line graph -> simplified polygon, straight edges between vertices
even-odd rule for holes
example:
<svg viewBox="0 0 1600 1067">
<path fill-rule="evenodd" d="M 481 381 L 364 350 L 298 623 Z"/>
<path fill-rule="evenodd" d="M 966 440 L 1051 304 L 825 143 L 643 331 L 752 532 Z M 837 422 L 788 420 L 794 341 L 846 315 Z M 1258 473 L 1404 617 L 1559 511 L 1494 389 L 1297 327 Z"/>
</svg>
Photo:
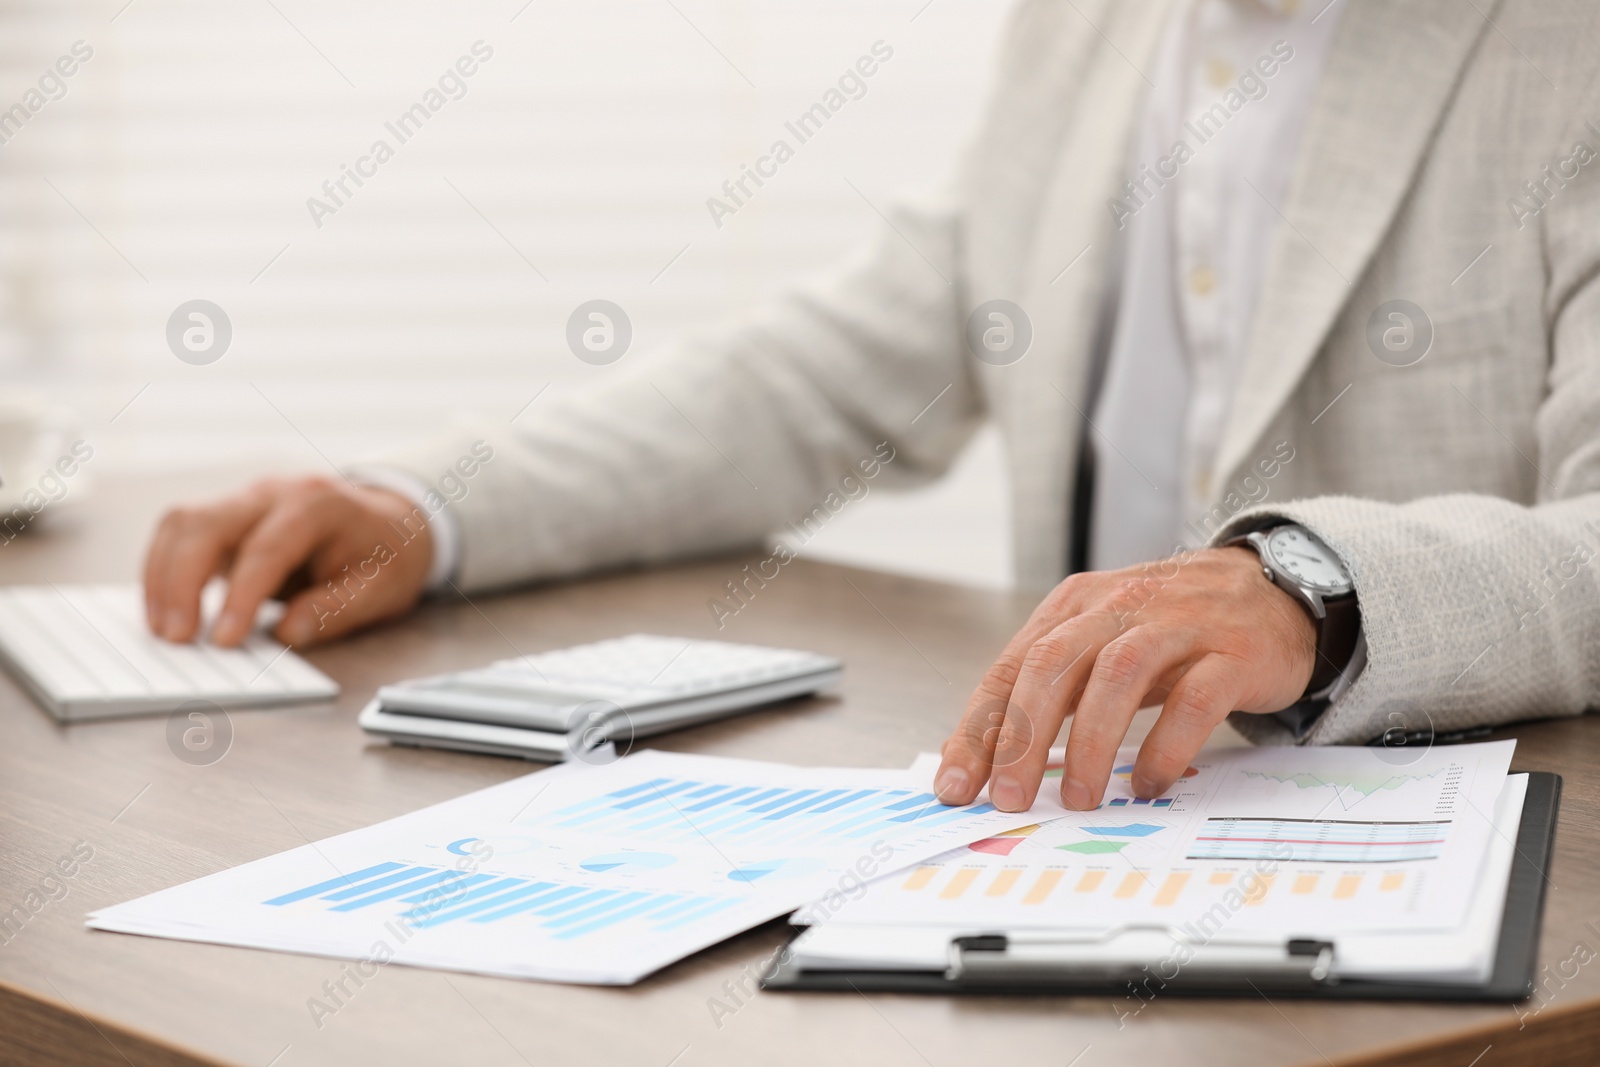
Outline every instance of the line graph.
<svg viewBox="0 0 1600 1067">
<path fill-rule="evenodd" d="M 1451 759 L 1433 761 L 1431 766 L 1397 768 L 1378 759 L 1346 756 L 1341 763 L 1294 767 L 1245 766 L 1234 769 L 1221 784 L 1212 808 L 1214 814 L 1247 815 L 1270 814 L 1287 818 L 1358 814 L 1380 819 L 1401 812 L 1444 816 L 1454 814 L 1459 795 L 1466 783 L 1466 769 L 1461 762 Z"/>
<path fill-rule="evenodd" d="M 1300 772 L 1281 774 L 1246 770 L 1240 772 L 1243 777 L 1292 785 L 1301 790 L 1323 787 L 1355 792 L 1365 797 L 1383 790 L 1396 790 L 1411 782 L 1425 781 L 1442 775 L 1447 768 L 1439 768 L 1426 774 L 1416 775 L 1392 772 L 1386 769 L 1337 773 L 1321 772 Z"/>
</svg>

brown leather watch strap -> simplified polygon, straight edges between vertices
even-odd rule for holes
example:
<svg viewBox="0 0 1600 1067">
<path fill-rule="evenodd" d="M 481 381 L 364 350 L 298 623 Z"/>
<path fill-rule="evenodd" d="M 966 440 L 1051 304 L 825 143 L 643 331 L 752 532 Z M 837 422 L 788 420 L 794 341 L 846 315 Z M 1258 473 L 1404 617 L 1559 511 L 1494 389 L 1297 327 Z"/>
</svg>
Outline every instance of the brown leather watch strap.
<svg viewBox="0 0 1600 1067">
<path fill-rule="evenodd" d="M 1351 593 L 1334 599 L 1324 601 L 1325 616 L 1319 623 L 1316 664 L 1304 697 L 1320 693 L 1333 683 L 1349 664 L 1360 632 L 1360 617 L 1357 597 Z"/>
</svg>

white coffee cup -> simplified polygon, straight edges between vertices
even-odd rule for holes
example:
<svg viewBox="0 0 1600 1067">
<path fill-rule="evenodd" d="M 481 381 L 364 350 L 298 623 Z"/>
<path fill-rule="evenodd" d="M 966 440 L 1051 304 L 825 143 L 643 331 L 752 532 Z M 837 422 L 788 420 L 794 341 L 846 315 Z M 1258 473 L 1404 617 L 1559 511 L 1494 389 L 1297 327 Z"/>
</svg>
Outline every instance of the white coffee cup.
<svg viewBox="0 0 1600 1067">
<path fill-rule="evenodd" d="M 18 391 L 0 391 L 0 511 L 20 521 L 25 517 L 15 512 L 21 506 L 32 518 L 85 486 L 80 470 L 87 447 L 78 441 L 76 416 L 68 409 L 53 405 L 37 394 Z"/>
</svg>

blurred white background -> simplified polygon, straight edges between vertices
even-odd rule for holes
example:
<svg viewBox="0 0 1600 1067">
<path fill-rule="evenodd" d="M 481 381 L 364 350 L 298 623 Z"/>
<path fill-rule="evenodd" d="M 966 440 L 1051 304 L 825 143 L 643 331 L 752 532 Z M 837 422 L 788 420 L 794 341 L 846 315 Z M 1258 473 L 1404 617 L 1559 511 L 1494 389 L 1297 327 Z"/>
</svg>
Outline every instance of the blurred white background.
<svg viewBox="0 0 1600 1067">
<path fill-rule="evenodd" d="M 9 128 L 0 151 L 0 371 L 7 390 L 32 389 L 79 412 L 100 480 L 137 468 L 317 469 L 370 454 L 454 411 L 508 420 L 543 388 L 570 389 L 617 369 L 584 365 L 563 344 L 568 313 L 596 296 L 619 302 L 633 319 L 635 353 L 716 322 L 844 254 L 880 224 L 872 206 L 943 174 L 978 116 L 1003 5 L 999 0 L 462 0 L 0 0 L 0 110 L 19 102 L 78 40 L 94 50 L 59 96 Z M 944 483 L 900 497 L 878 491 L 840 516 L 806 554 L 990 586 L 1010 584 L 1009 528 L 997 440 L 986 432 Z M 705 203 L 881 39 L 894 57 L 738 214 L 716 227 Z M 305 203 L 380 137 L 398 143 L 385 129 L 480 39 L 494 56 L 319 229 Z M 221 305 L 234 327 L 227 355 L 207 367 L 181 363 L 166 346 L 166 319 L 179 304 L 200 297 Z"/>
</svg>

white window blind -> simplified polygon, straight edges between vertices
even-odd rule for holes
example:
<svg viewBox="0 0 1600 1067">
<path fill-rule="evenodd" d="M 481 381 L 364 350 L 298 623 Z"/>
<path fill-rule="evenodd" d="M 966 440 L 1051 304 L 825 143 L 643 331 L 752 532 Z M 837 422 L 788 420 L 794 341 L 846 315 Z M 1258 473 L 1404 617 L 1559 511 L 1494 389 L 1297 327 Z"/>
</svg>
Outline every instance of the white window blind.
<svg viewBox="0 0 1600 1067">
<path fill-rule="evenodd" d="M 573 388 L 615 369 L 579 362 L 564 345 L 566 318 L 580 302 L 605 297 L 627 309 L 639 352 L 733 313 L 856 245 L 877 222 L 874 204 L 943 170 L 976 118 L 1004 5 L 943 0 L 505 0 L 434 3 L 399 0 L 0 0 L 0 373 L 76 408 L 97 443 L 96 469 L 233 463 L 243 470 L 320 464 L 371 452 L 456 412 L 509 418 L 542 388 Z M 881 41 L 874 74 L 845 84 L 843 106 L 718 225 L 708 205 L 786 133 Z M 214 363 L 190 366 L 168 349 L 167 322 L 176 307 L 195 298 L 215 302 L 232 322 L 230 349 Z M 973 502 L 955 486 L 931 506 Z M 988 580 L 1001 572 L 992 558 L 969 577 Z"/>
</svg>

